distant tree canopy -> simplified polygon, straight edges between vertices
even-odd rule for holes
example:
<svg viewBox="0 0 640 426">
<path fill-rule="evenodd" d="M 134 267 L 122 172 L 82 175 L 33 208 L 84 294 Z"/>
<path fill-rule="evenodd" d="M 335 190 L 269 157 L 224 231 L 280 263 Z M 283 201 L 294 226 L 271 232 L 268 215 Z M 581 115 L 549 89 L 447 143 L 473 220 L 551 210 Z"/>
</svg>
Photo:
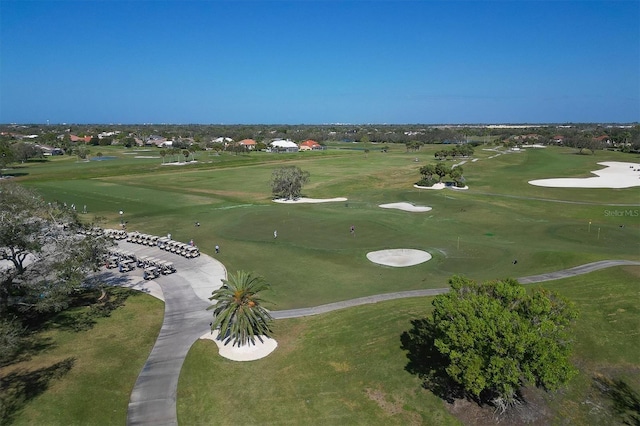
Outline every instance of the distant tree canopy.
<svg viewBox="0 0 640 426">
<path fill-rule="evenodd" d="M 300 197 L 303 184 L 308 183 L 310 176 L 309 172 L 304 171 L 296 166 L 286 166 L 273 170 L 271 180 L 272 193 L 274 198 L 278 198 L 295 199 Z"/>
<path fill-rule="evenodd" d="M 554 390 L 569 380 L 576 372 L 569 359 L 572 341 L 569 327 L 578 314 L 569 302 L 555 293 L 542 289 L 536 289 L 529 293 L 523 286 L 513 279 L 486 282 L 482 284 L 457 276 L 450 279 L 451 291 L 435 297 L 433 315 L 421 321 L 414 321 L 414 329 L 402 336 L 403 347 L 412 351 L 409 355 L 415 365 L 421 364 L 427 366 L 419 372 L 428 387 L 443 387 L 459 386 L 468 394 L 478 399 L 492 402 L 499 408 L 506 408 L 517 401 L 519 389 L 526 384 L 534 385 L 549 390 Z"/>
<path fill-rule="evenodd" d="M 458 187 L 463 187 L 464 185 L 463 169 L 461 166 L 449 167 L 444 162 L 439 162 L 436 164 L 428 164 L 421 167 L 419 171 L 421 175 L 421 180 L 415 183 L 418 185 L 427 187 L 432 186 L 437 183 L 441 182 L 444 177 L 448 175 L 450 176 L 454 184 Z"/>
</svg>

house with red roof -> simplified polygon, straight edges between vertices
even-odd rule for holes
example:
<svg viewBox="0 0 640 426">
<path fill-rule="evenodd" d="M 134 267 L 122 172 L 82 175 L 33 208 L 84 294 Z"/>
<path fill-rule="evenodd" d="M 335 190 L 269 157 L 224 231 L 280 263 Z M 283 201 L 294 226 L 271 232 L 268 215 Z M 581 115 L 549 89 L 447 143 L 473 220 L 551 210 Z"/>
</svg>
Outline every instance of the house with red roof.
<svg viewBox="0 0 640 426">
<path fill-rule="evenodd" d="M 254 150 L 256 147 L 256 141 L 252 139 L 246 139 L 239 141 L 237 144 L 247 149 L 248 150 Z"/>
<path fill-rule="evenodd" d="M 299 144 L 299 150 L 301 151 L 318 150 L 322 150 L 323 148 L 324 147 L 317 142 L 313 140 L 308 140 Z"/>
<path fill-rule="evenodd" d="M 70 134 L 70 141 L 73 142 L 80 142 L 89 143 L 93 137 L 89 136 L 80 137 L 76 135 Z"/>
</svg>

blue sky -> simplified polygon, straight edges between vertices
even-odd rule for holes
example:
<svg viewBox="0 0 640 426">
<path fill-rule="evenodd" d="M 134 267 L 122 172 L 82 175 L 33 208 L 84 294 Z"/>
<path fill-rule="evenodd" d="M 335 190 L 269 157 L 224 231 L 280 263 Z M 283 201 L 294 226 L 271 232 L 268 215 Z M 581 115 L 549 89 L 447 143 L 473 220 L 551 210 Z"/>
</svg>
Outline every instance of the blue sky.
<svg viewBox="0 0 640 426">
<path fill-rule="evenodd" d="M 1 0 L 0 9 L 0 123 L 94 123 L 311 124 L 328 123 L 499 123 L 640 122 L 640 1 L 467 1 L 308 1 L 223 1 L 209 0 L 173 1 L 63 1 Z"/>
</svg>

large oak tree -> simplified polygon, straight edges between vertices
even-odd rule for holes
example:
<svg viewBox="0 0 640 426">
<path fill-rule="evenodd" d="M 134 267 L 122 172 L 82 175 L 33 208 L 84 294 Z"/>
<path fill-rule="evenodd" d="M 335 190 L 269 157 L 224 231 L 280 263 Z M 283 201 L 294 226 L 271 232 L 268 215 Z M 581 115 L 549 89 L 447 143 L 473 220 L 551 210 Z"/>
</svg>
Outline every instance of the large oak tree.
<svg viewBox="0 0 640 426">
<path fill-rule="evenodd" d="M 572 341 L 569 326 L 576 317 L 576 311 L 569 302 L 555 293 L 542 289 L 533 289 L 530 293 L 514 279 L 508 279 L 479 283 L 457 276 L 450 279 L 451 291 L 435 297 L 433 314 L 423 320 L 414 321 L 414 329 L 403 335 L 403 347 L 411 352 L 407 356 L 412 360 L 407 369 L 417 371 L 421 375 L 428 387 L 451 388 L 453 384 L 461 387 L 466 394 L 490 402 L 503 409 L 518 402 L 521 386 L 532 385 L 548 390 L 554 390 L 569 380 L 576 372 L 569 360 Z M 443 393 L 450 395 L 457 393 L 450 390 Z"/>
</svg>

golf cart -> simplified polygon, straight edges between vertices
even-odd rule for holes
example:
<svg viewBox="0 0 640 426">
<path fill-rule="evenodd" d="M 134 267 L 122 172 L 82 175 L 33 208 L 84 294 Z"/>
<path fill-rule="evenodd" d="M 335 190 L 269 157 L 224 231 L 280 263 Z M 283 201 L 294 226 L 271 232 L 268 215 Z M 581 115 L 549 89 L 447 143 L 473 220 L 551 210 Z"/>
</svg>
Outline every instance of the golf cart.
<svg viewBox="0 0 640 426">
<path fill-rule="evenodd" d="M 151 266 L 146 268 L 145 268 L 143 272 L 143 278 L 146 280 L 150 280 L 159 277 L 160 273 L 157 266 Z"/>
<path fill-rule="evenodd" d="M 135 269 L 135 261 L 131 259 L 127 259 L 120 262 L 119 267 L 120 272 L 127 272 L 131 271 Z"/>
</svg>

